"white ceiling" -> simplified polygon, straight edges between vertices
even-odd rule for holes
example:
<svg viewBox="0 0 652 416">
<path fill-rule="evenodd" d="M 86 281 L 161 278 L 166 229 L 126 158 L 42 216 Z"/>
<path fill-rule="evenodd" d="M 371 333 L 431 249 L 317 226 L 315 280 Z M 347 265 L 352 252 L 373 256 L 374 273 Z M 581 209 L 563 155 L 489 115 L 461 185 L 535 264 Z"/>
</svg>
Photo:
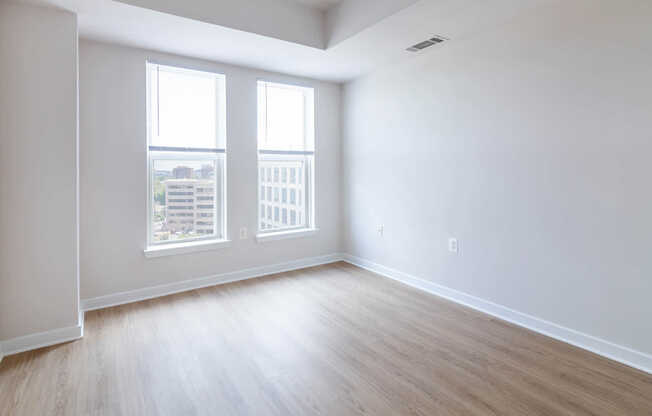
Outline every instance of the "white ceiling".
<svg viewBox="0 0 652 416">
<path fill-rule="evenodd" d="M 291 0 L 311 7 L 319 9 L 324 11 L 342 2 L 342 0 Z"/>
<path fill-rule="evenodd" d="M 164 0 L 115 0 L 119 2 L 149 10 L 161 12 L 194 20 L 257 34 L 317 48 L 324 48 L 326 42 L 323 28 L 326 13 L 315 8 L 308 7 L 292 0 Z M 101 3 L 96 0 L 90 2 Z"/>
<path fill-rule="evenodd" d="M 283 32 L 283 26 L 301 27 L 307 25 L 294 10 L 286 10 L 287 14 L 279 17 L 279 11 L 274 10 L 278 17 L 270 20 L 281 26 L 277 30 L 271 25 L 265 29 L 274 32 L 272 36 L 203 21 L 110 0 L 21 0 L 27 2 L 45 4 L 77 12 L 80 37 L 198 58 L 330 81 L 345 82 L 395 61 L 414 58 L 415 54 L 404 50 L 409 46 L 437 34 L 450 39 L 449 44 L 459 39 L 476 35 L 484 29 L 504 22 L 527 9 L 551 0 L 421 0 L 388 16 L 376 15 L 378 20 L 355 30 L 343 40 L 331 47 L 306 46 L 307 42 L 283 39 L 288 33 L 296 37 L 302 33 Z M 175 7 L 179 14 L 184 11 L 179 5 L 184 5 L 211 4 L 214 0 L 187 0 L 181 3 L 174 0 L 121 0 L 126 2 Z M 269 10 L 264 10 L 261 16 L 253 16 L 250 9 L 244 13 L 236 7 L 246 1 L 270 2 L 286 0 L 231 0 L 236 18 L 238 10 L 245 19 L 264 19 Z M 360 8 L 361 13 L 368 13 L 373 4 L 382 0 L 343 0 L 369 3 L 369 7 Z M 436 53 L 437 49 L 448 47 L 445 43 L 420 53 Z M 211 20 L 202 15 L 202 19 Z"/>
</svg>

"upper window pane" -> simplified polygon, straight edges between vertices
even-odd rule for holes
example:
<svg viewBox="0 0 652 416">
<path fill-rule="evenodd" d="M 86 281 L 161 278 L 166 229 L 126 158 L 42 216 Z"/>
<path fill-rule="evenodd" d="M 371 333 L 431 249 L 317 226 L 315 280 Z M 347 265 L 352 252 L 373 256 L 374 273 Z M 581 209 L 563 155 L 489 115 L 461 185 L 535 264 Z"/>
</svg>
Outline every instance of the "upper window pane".
<svg viewBox="0 0 652 416">
<path fill-rule="evenodd" d="M 259 149 L 264 150 L 295 151 L 312 151 L 314 146 L 314 90 L 310 88 L 259 81 L 258 86 L 258 137 Z"/>
<path fill-rule="evenodd" d="M 223 148 L 222 137 L 223 120 L 220 120 L 221 97 L 220 90 L 223 86 L 224 78 L 217 74 L 177 68 L 154 64 L 148 64 L 150 91 L 149 111 L 150 117 L 150 145 L 155 146 L 195 148 Z"/>
</svg>

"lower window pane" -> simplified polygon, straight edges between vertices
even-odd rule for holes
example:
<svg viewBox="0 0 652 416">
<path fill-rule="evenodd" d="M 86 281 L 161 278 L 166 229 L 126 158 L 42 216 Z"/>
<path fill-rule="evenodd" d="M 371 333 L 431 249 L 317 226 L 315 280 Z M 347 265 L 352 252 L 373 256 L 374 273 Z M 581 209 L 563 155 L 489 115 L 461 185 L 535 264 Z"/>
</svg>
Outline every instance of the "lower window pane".
<svg viewBox="0 0 652 416">
<path fill-rule="evenodd" d="M 152 208 L 150 229 L 152 243 L 174 242 L 210 237 L 221 237 L 221 190 L 222 164 L 221 160 L 210 159 L 202 160 L 185 160 L 181 158 L 177 160 L 157 159 L 153 156 L 151 165 L 152 197 Z"/>
<path fill-rule="evenodd" d="M 305 211 L 308 206 L 303 199 L 309 194 L 306 189 L 306 180 L 300 176 L 306 173 L 309 159 L 305 157 L 287 156 L 287 158 L 278 156 L 268 158 L 262 155 L 259 160 L 259 167 L 261 171 L 273 173 L 270 175 L 261 175 L 259 179 L 261 188 L 265 188 L 266 192 L 261 194 L 259 200 L 261 213 L 266 213 L 266 216 L 262 215 L 259 224 L 259 229 L 268 231 L 307 227 L 307 216 Z"/>
</svg>

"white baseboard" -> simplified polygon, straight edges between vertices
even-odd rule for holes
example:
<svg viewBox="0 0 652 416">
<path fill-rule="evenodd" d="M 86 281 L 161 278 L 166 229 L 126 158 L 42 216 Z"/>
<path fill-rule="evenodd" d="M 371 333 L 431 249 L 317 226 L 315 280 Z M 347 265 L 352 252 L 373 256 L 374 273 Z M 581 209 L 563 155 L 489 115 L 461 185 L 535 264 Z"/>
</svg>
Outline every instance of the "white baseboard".
<svg viewBox="0 0 652 416">
<path fill-rule="evenodd" d="M 81 304 L 82 310 L 88 311 L 155 298 L 176 293 L 222 284 L 260 277 L 272 274 L 326 264 L 343 260 L 339 253 L 308 258 L 287 262 L 252 268 L 189 280 L 113 294 L 99 297 L 82 300 Z"/>
<path fill-rule="evenodd" d="M 341 261 L 346 262 L 435 295 L 469 307 L 545 335 L 652 374 L 652 355 L 621 346 L 581 332 L 519 312 L 501 305 L 425 280 L 349 254 L 332 254 L 270 265 L 252 268 L 195 279 L 82 300 L 79 325 L 33 334 L 0 342 L 0 362 L 4 356 L 77 339 L 83 337 L 83 312 L 154 298 L 200 288 L 260 277 L 272 274 Z"/>
<path fill-rule="evenodd" d="M 0 342 L 0 363 L 5 356 L 53 345 L 78 339 L 82 337 L 84 332 L 84 312 L 88 311 L 167 295 L 194 289 L 254 278 L 281 272 L 295 270 L 330 263 L 343 260 L 340 254 L 332 254 L 323 256 L 309 258 L 215 275 L 203 278 L 190 280 L 104 296 L 90 299 L 82 300 L 79 316 L 78 325 L 19 337 Z"/>
<path fill-rule="evenodd" d="M 452 289 L 387 267 L 364 259 L 343 253 L 342 258 L 346 262 L 435 295 L 469 307 L 556 339 L 592 352 L 610 359 L 652 374 L 652 355 L 621 346 L 581 332 L 519 312 L 498 304 Z"/>
<path fill-rule="evenodd" d="M 3 341 L 0 344 L 1 355 L 7 356 L 30 350 L 36 349 L 79 339 L 83 336 L 83 322 L 75 326 L 60 328 L 52 330 L 28 335 Z"/>
</svg>

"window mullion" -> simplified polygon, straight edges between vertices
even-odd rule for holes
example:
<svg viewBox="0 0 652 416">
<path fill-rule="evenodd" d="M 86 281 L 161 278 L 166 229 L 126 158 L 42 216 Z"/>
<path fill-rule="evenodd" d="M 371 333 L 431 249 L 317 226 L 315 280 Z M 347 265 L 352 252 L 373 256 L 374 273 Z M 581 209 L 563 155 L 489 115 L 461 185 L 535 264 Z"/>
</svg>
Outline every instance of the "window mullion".
<svg viewBox="0 0 652 416">
<path fill-rule="evenodd" d="M 225 153 L 227 149 L 221 148 L 191 148 L 183 147 L 161 146 L 157 146 L 149 145 L 149 151 L 168 152 L 196 153 Z"/>
</svg>

